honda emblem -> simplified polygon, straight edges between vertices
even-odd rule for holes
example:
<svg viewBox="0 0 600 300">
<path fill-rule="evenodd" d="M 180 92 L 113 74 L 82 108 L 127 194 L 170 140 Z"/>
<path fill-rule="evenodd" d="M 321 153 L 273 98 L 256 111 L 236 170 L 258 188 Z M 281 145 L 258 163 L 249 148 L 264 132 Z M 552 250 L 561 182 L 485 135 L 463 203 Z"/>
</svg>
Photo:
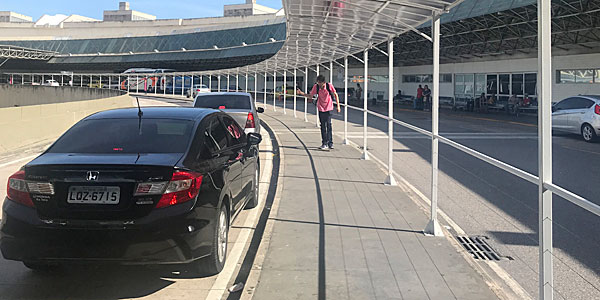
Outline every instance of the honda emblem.
<svg viewBox="0 0 600 300">
<path fill-rule="evenodd" d="M 97 171 L 88 171 L 86 176 L 86 180 L 89 181 L 96 181 L 98 180 L 99 172 Z"/>
</svg>

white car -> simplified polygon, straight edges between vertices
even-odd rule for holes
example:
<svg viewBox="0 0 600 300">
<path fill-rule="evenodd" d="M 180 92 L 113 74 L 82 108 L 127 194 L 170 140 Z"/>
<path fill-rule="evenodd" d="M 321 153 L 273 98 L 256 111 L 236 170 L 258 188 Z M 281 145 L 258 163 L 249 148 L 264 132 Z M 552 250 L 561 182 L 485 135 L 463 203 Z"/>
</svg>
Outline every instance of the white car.
<svg viewBox="0 0 600 300">
<path fill-rule="evenodd" d="M 186 95 L 189 98 L 195 98 L 198 94 L 205 93 L 210 93 L 211 91 L 206 85 L 202 84 L 193 84 L 195 85 L 191 88 L 193 89 L 188 89 Z"/>
<path fill-rule="evenodd" d="M 57 87 L 61 85 L 55 80 L 46 80 L 46 82 L 42 83 L 42 86 L 50 86 Z"/>
<path fill-rule="evenodd" d="M 567 98 L 553 105 L 552 110 L 552 129 L 556 131 L 568 132 L 569 133 L 580 134 L 586 142 L 593 142 L 600 133 L 600 96 L 592 95 L 579 95 Z"/>
</svg>

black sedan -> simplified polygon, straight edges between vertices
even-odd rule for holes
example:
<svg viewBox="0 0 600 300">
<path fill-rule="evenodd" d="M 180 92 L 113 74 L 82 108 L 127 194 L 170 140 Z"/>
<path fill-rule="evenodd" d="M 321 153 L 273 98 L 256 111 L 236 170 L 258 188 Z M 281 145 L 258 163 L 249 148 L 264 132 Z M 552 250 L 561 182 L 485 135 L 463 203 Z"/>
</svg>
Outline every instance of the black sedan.
<svg viewBox="0 0 600 300">
<path fill-rule="evenodd" d="M 218 273 L 223 267 L 226 257 L 229 226 L 240 210 L 257 206 L 259 164 L 257 147 L 262 137 L 255 133 L 245 134 L 243 129 L 227 114 L 214 110 L 191 108 L 155 108 L 120 109 L 96 113 L 75 124 L 46 151 L 9 178 L 7 198 L 4 202 L 0 236 L 0 250 L 6 259 L 21 261 L 30 269 L 50 269 L 66 262 L 111 262 L 125 264 L 156 264 L 191 263 L 199 273 L 210 274 Z"/>
</svg>

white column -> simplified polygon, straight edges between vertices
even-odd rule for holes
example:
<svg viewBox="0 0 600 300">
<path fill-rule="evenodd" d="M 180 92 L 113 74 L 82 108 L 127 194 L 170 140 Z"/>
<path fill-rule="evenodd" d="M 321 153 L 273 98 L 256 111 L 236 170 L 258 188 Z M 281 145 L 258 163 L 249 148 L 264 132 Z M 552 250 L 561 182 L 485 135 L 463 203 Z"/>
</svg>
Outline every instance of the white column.
<svg viewBox="0 0 600 300">
<path fill-rule="evenodd" d="M 275 70 L 274 73 L 274 80 L 273 87 L 274 85 L 273 94 L 273 99 L 274 111 L 276 111 L 276 77 L 277 75 Z"/>
<path fill-rule="evenodd" d="M 176 79 L 175 75 L 173 75 L 172 90 L 172 95 L 175 95 Z"/>
<path fill-rule="evenodd" d="M 98 87 L 101 88 L 102 88 L 102 77 L 103 76 L 99 75 L 99 83 Z"/>
<path fill-rule="evenodd" d="M 194 74 L 192 74 L 191 77 L 191 83 L 189 91 L 190 97 L 193 98 L 194 86 Z"/>
<path fill-rule="evenodd" d="M 218 79 L 217 93 L 218 92 L 222 91 L 221 90 L 220 85 L 221 79 L 221 75 L 219 74 L 217 79 Z"/>
<path fill-rule="evenodd" d="M 282 96 L 283 94 L 283 113 L 286 114 L 287 114 L 286 110 L 287 86 L 287 70 L 284 70 L 283 83 L 282 90 L 283 88 Z"/>
<path fill-rule="evenodd" d="M 248 73 L 245 73 L 245 92 L 248 93 Z"/>
<path fill-rule="evenodd" d="M 139 93 L 139 77 L 140 76 L 136 75 L 136 93 Z"/>
<path fill-rule="evenodd" d="M 258 78 L 257 76 L 257 72 L 255 72 L 254 79 L 254 99 L 256 103 L 257 101 L 257 89 L 258 87 L 257 82 Z"/>
<path fill-rule="evenodd" d="M 267 94 L 266 90 L 267 86 L 267 74 L 265 71 L 264 76 L 264 89 L 263 93 L 264 101 L 264 108 L 266 111 L 267 105 Z"/>
<path fill-rule="evenodd" d="M 156 75 L 152 78 L 154 78 L 153 82 L 154 86 L 154 92 L 155 96 L 157 94 L 157 90 L 159 85 L 159 77 L 160 76 Z"/>
<path fill-rule="evenodd" d="M 316 104 L 315 107 L 315 124 L 318 129 L 319 127 L 319 119 L 318 108 Z M 320 74 L 320 66 L 321 65 L 317 64 L 316 68 L 316 72 L 317 78 Z M 316 100 L 318 104 L 318 94 Z"/>
<path fill-rule="evenodd" d="M 538 80 L 538 101 L 539 105 L 538 120 L 538 155 L 539 181 L 538 185 L 539 233 L 539 299 L 548 300 L 553 300 L 553 263 L 552 259 L 553 251 L 552 218 L 553 218 L 552 207 L 553 198 L 552 193 L 544 187 L 544 183 L 553 183 L 552 162 L 552 60 L 551 51 L 551 0 L 538 0 Z"/>
<path fill-rule="evenodd" d="M 348 121 L 347 123 L 348 115 L 348 59 L 347 55 L 344 59 L 344 112 L 344 139 L 343 144 L 347 145 L 349 144 L 348 137 Z"/>
<path fill-rule="evenodd" d="M 431 108 L 432 120 L 432 155 L 431 162 L 432 166 L 431 179 L 431 207 L 430 220 L 425 229 L 425 233 L 434 236 L 442 236 L 444 235 L 437 218 L 438 186 L 438 162 L 439 156 L 438 152 L 439 146 L 439 140 L 438 136 L 439 132 L 439 70 L 440 22 L 439 15 L 433 14 L 433 21 L 432 31 L 433 53 L 432 106 Z"/>
<path fill-rule="evenodd" d="M 294 75 L 293 88 L 294 92 L 293 103 L 293 110 L 294 118 L 298 117 L 297 116 L 296 110 L 297 100 L 297 71 L 295 67 L 294 70 Z"/>
<path fill-rule="evenodd" d="M 394 74 L 393 70 L 394 66 L 394 61 L 393 57 L 394 53 L 393 44 L 393 39 L 388 42 L 388 77 L 389 81 L 388 86 L 388 175 L 385 181 L 385 185 L 397 185 L 397 184 L 393 175 L 393 142 L 394 132 L 393 128 L 394 108 L 393 94 L 394 88 Z"/>
<path fill-rule="evenodd" d="M 237 92 L 239 89 L 239 73 L 236 73 L 236 82 L 235 91 Z"/>
<path fill-rule="evenodd" d="M 304 80 L 304 91 L 305 93 L 309 93 L 311 91 L 308 91 L 308 75 L 309 75 L 308 71 L 309 71 L 308 67 L 305 67 Z M 308 101 L 308 97 L 304 97 L 304 121 L 307 122 L 308 122 L 307 112 L 308 104 L 307 106 Z"/>
<path fill-rule="evenodd" d="M 25 82 L 24 81 L 24 74 L 21 74 L 21 80 L 22 78 L 21 82 L 23 86 Z"/>
<path fill-rule="evenodd" d="M 127 78 L 127 91 L 130 92 L 130 75 L 128 75 Z"/>
<path fill-rule="evenodd" d="M 369 158 L 367 145 L 368 143 L 368 136 L 367 138 L 368 130 L 367 128 L 368 124 L 368 112 L 367 114 L 368 106 L 368 98 L 367 100 L 368 92 L 368 49 L 364 49 L 364 73 L 363 80 L 364 78 L 363 105 L 363 151 L 361 159 L 366 160 L 370 159 Z"/>
<path fill-rule="evenodd" d="M 181 75 L 182 82 L 181 83 L 181 96 L 184 96 L 185 82 L 185 75 L 183 75 L 185 74 Z"/>
<path fill-rule="evenodd" d="M 230 87 L 230 75 L 228 72 L 227 77 L 226 84 L 227 82 L 226 90 L 228 93 L 230 90 L 229 91 Z"/>
</svg>

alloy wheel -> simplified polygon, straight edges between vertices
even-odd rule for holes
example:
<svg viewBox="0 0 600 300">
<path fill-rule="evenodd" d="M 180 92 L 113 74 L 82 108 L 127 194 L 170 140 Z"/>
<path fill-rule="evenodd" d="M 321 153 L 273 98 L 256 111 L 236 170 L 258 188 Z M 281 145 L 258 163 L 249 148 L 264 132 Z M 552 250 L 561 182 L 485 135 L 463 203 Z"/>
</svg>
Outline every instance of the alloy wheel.
<svg viewBox="0 0 600 300">
<path fill-rule="evenodd" d="M 593 137 L 593 135 L 592 128 L 589 126 L 587 125 L 583 127 L 582 132 L 583 137 L 586 141 L 590 141 Z"/>
<path fill-rule="evenodd" d="M 228 233 L 227 218 L 225 212 L 225 210 L 222 210 L 219 217 L 218 232 L 218 242 L 217 249 L 219 262 L 224 262 L 225 257 L 227 248 L 227 239 Z"/>
</svg>

